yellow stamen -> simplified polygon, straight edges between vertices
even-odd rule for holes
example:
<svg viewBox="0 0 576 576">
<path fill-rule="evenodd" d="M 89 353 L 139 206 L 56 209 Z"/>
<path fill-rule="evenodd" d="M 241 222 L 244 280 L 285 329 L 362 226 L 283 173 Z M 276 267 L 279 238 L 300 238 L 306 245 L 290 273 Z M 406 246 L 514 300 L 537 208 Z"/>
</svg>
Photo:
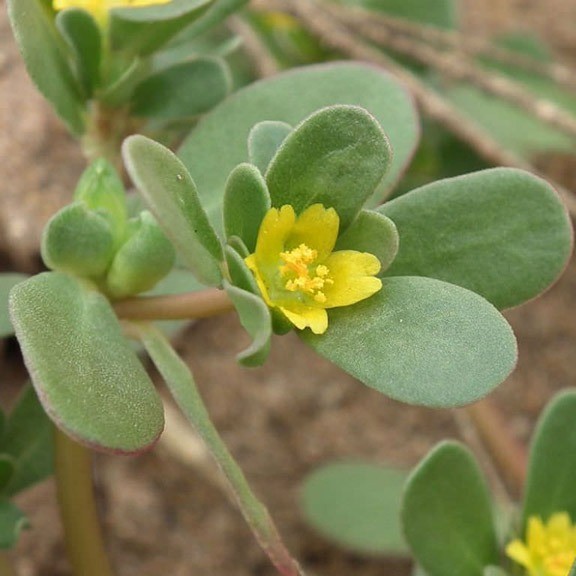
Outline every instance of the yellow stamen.
<svg viewBox="0 0 576 576">
<path fill-rule="evenodd" d="M 326 303 L 326 297 L 322 290 L 326 284 L 331 284 L 334 282 L 328 277 L 329 271 L 325 265 L 317 265 L 312 276 L 310 268 L 314 263 L 318 256 L 317 251 L 302 243 L 298 247 L 291 250 L 280 253 L 280 258 L 285 264 L 280 267 L 280 272 L 283 277 L 295 275 L 295 277 L 288 279 L 285 284 L 285 288 L 293 293 L 299 291 L 305 294 L 312 295 L 315 301 L 319 303 Z"/>
</svg>

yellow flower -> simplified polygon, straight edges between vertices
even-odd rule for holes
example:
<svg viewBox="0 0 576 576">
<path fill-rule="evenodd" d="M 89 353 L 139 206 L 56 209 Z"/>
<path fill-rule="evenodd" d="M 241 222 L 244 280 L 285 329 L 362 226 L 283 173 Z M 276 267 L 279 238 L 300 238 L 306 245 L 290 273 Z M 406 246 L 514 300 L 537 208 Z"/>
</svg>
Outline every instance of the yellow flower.
<svg viewBox="0 0 576 576">
<path fill-rule="evenodd" d="M 516 562 L 526 568 L 528 576 L 567 576 L 576 557 L 576 529 L 567 513 L 554 513 L 544 525 L 540 517 L 532 516 L 528 519 L 527 538 L 526 544 L 518 539 L 510 542 L 506 548 L 506 554 Z"/>
<path fill-rule="evenodd" d="M 67 8 L 80 8 L 86 10 L 102 25 L 106 23 L 109 10 L 114 8 L 129 7 L 139 7 L 167 3 L 172 0 L 53 0 L 53 8 L 57 11 L 63 10 Z"/>
<path fill-rule="evenodd" d="M 288 205 L 270 209 L 265 216 L 260 227 L 255 252 L 245 259 L 254 274 L 267 306 L 279 309 L 290 322 L 300 329 L 308 327 L 316 334 L 323 334 L 329 325 L 326 309 L 354 304 L 371 296 L 382 288 L 381 280 L 374 277 L 380 270 L 380 262 L 374 255 L 351 250 L 333 251 L 338 234 L 339 218 L 334 208 L 327 209 L 319 203 L 306 208 L 297 218 L 292 206 Z"/>
</svg>

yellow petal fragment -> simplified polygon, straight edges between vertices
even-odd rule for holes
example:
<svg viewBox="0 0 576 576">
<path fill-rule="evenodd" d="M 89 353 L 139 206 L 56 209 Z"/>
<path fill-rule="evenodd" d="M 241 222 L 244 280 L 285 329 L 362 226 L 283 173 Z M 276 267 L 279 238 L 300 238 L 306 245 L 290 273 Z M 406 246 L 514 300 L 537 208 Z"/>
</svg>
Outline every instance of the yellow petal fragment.
<svg viewBox="0 0 576 576">
<path fill-rule="evenodd" d="M 526 569 L 527 576 L 567 576 L 576 557 L 576 527 L 572 523 L 569 515 L 564 512 L 559 512 L 552 515 L 545 524 L 538 516 L 531 516 L 528 520 L 526 544 L 517 539 L 510 542 L 506 548 L 506 554 L 515 561 Z"/>
<path fill-rule="evenodd" d="M 256 266 L 265 268 L 278 265 L 280 256 L 280 253 L 284 251 L 287 238 L 293 227 L 296 220 L 296 216 L 293 208 L 289 205 L 285 205 L 279 209 L 273 208 L 267 212 L 261 224 L 258 235 L 255 253 Z"/>
<path fill-rule="evenodd" d="M 78 8 L 83 9 L 90 13 L 101 25 L 105 24 L 109 11 L 114 8 L 131 7 L 141 7 L 155 5 L 166 4 L 172 0 L 53 0 L 53 8 L 57 11 L 69 8 Z"/>
<path fill-rule="evenodd" d="M 382 281 L 374 276 L 380 271 L 381 265 L 377 257 L 369 253 L 365 253 L 349 250 L 333 252 L 325 262 L 330 274 L 333 283 L 325 287 L 326 302 L 325 307 L 330 308 L 351 305 L 370 297 L 382 288 Z"/>
<path fill-rule="evenodd" d="M 322 308 L 317 308 L 302 306 L 299 307 L 295 306 L 290 309 L 282 307 L 280 309 L 288 319 L 291 322 L 298 328 L 302 330 L 308 327 L 316 334 L 322 334 L 327 330 L 328 324 L 328 318 L 326 310 Z"/>
<path fill-rule="evenodd" d="M 288 238 L 288 247 L 291 248 L 304 244 L 313 247 L 317 253 L 317 259 L 320 263 L 327 258 L 333 250 L 337 239 L 339 227 L 339 216 L 333 208 L 326 209 L 322 204 L 314 204 L 305 209 L 298 217 Z"/>
</svg>

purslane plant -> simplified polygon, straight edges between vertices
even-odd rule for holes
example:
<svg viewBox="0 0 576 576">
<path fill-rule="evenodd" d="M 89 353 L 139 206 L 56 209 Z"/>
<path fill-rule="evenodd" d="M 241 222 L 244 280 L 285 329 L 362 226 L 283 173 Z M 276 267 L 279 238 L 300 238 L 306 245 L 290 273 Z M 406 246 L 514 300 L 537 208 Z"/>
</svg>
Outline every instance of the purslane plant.
<svg viewBox="0 0 576 576">
<path fill-rule="evenodd" d="M 576 561 L 576 510 L 573 486 L 576 481 L 575 442 L 571 432 L 576 411 L 576 393 L 570 390 L 558 394 L 545 409 L 539 420 L 531 445 L 527 482 L 518 517 L 512 520 L 504 533 L 497 528 L 486 484 L 473 457 L 466 448 L 455 442 L 442 442 L 417 466 L 408 479 L 402 505 L 402 517 L 407 541 L 416 560 L 428 576 L 441 576 L 453 571 L 464 576 L 485 575 L 568 576 Z M 454 545 L 438 547 L 434 532 L 440 531 Z"/>
<path fill-rule="evenodd" d="M 286 550 L 265 508 L 256 498 L 213 427 L 187 367 L 152 321 L 168 318 L 193 318 L 235 309 L 254 343 L 238 356 L 243 365 L 261 365 L 269 353 L 272 334 L 296 330 L 303 341 L 367 385 L 399 400 L 431 406 L 455 406 L 480 398 L 500 383 L 515 366 L 516 346 L 512 331 L 498 309 L 519 304 L 543 291 L 562 271 L 571 249 L 571 228 L 562 205 L 548 184 L 520 170 L 497 169 L 431 184 L 378 207 L 410 158 L 416 138 L 414 110 L 407 95 L 386 74 L 361 66 L 339 64 L 283 75 L 240 91 L 204 118 L 180 150 L 180 158 L 160 144 L 142 136 L 130 137 L 123 146 L 126 169 L 151 210 L 129 218 L 122 187 L 111 166 L 101 160 L 91 166 L 80 182 L 73 203 L 54 216 L 45 230 L 42 253 L 50 270 L 13 287 L 10 298 L 11 316 L 34 386 L 46 411 L 61 430 L 82 444 L 119 453 L 139 452 L 153 444 L 163 429 L 162 403 L 127 337 L 140 339 L 184 414 L 192 421 L 221 467 L 245 517 L 280 574 L 303 573 Z M 175 296 L 155 297 L 139 296 L 168 273 L 174 258 L 173 245 L 179 261 L 206 289 Z M 75 570 L 84 576 L 101 575 L 81 554 L 75 556 Z M 74 487 L 74 465 L 60 468 L 59 483 Z M 61 461 L 69 462 L 73 444 L 59 440 L 56 445 Z M 77 536 L 80 527 L 66 527 Z"/>
</svg>

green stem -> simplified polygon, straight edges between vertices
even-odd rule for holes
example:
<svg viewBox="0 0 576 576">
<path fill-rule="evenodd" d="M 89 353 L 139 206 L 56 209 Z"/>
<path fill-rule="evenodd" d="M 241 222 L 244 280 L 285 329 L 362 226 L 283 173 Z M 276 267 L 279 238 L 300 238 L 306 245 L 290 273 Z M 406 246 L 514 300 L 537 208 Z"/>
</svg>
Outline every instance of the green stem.
<svg viewBox="0 0 576 576">
<path fill-rule="evenodd" d="M 257 540 L 279 573 L 285 576 L 304 576 L 303 572 L 286 548 L 266 508 L 253 493 L 242 471 L 231 455 L 212 422 L 188 367 L 176 353 L 164 335 L 149 324 L 138 325 L 141 340 L 155 365 L 164 379 L 177 404 L 196 429 L 224 474 L 230 489 L 243 515 L 253 532 Z"/>
<path fill-rule="evenodd" d="M 10 561 L 7 556 L 6 553 L 0 552 L 0 576 L 15 576 L 15 572 Z"/>
<path fill-rule="evenodd" d="M 112 570 L 105 550 L 97 512 L 92 484 L 92 460 L 90 451 L 56 429 L 55 440 L 55 470 L 58 499 L 68 557 L 75 576 L 112 576 Z"/>
</svg>

